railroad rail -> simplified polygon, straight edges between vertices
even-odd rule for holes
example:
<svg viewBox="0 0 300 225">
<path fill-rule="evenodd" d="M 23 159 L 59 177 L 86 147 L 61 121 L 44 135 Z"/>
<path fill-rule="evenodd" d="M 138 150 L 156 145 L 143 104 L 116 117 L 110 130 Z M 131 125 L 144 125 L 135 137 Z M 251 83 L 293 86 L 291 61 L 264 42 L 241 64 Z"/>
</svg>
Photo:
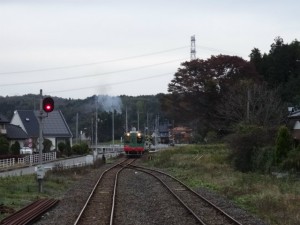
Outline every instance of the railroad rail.
<svg viewBox="0 0 300 225">
<path fill-rule="evenodd" d="M 25 225 L 30 223 L 36 220 L 52 207 L 57 204 L 60 201 L 56 199 L 39 199 L 18 211 L 3 219 L 0 223 L 2 225 Z"/>
<path fill-rule="evenodd" d="M 100 176 L 95 185 L 88 198 L 86 202 L 73 225 L 81 225 L 85 224 L 89 225 L 96 224 L 98 225 L 103 224 L 108 224 L 112 225 L 113 223 L 115 209 L 116 189 L 117 189 L 118 175 L 121 171 L 137 159 L 126 159 L 121 162 L 104 171 Z"/>
<path fill-rule="evenodd" d="M 199 194 L 190 188 L 182 182 L 176 178 L 168 174 L 161 171 L 144 167 L 133 165 L 129 165 L 126 167 L 133 169 L 146 173 L 152 176 L 161 182 L 170 192 L 189 212 L 201 225 L 214 225 L 218 224 L 227 225 L 241 225 L 243 224 L 232 217 L 223 210 L 203 196 Z"/>
</svg>

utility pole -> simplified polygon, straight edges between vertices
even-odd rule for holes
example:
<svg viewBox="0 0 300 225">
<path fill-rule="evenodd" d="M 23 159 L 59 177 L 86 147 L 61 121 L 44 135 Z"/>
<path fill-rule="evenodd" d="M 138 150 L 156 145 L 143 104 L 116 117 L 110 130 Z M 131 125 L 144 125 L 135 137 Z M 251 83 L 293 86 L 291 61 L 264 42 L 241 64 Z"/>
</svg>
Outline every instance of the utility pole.
<svg viewBox="0 0 300 225">
<path fill-rule="evenodd" d="M 96 95 L 95 107 L 96 105 L 96 109 L 95 118 L 96 116 L 95 121 L 95 145 L 96 155 L 98 152 L 98 140 L 97 135 L 98 137 L 98 100 Z"/>
<path fill-rule="evenodd" d="M 249 124 L 250 118 L 250 91 L 248 87 L 247 94 L 247 121 Z"/>
<path fill-rule="evenodd" d="M 78 118 L 79 116 L 77 112 L 76 117 L 76 144 L 78 144 Z"/>
<path fill-rule="evenodd" d="M 126 134 L 128 131 L 128 124 L 127 111 L 127 105 L 126 108 L 126 122 L 125 120 L 126 124 L 125 128 L 126 130 Z"/>
<path fill-rule="evenodd" d="M 93 130 L 94 130 L 93 125 L 93 118 L 91 118 L 91 138 L 90 143 L 92 146 L 93 142 L 94 135 Z"/>
<path fill-rule="evenodd" d="M 137 112 L 137 130 L 139 131 L 140 130 L 139 127 L 139 109 Z"/>
<path fill-rule="evenodd" d="M 43 140 L 43 105 L 43 100 L 42 89 L 40 89 L 40 102 L 39 119 L 39 164 L 37 167 L 37 178 L 38 182 L 39 192 L 42 193 L 43 191 L 42 183 L 44 175 L 44 169 L 42 164 L 43 162 L 42 144 Z"/>
<path fill-rule="evenodd" d="M 113 152 L 114 150 L 114 109 L 112 106 L 112 138 Z"/>
<path fill-rule="evenodd" d="M 146 120 L 147 126 L 147 130 L 146 135 L 148 135 L 149 131 L 148 132 L 149 126 L 149 113 L 147 111 L 147 122 Z"/>
<path fill-rule="evenodd" d="M 159 115 L 156 116 L 155 127 L 155 144 L 156 146 L 158 142 L 159 128 Z"/>
</svg>

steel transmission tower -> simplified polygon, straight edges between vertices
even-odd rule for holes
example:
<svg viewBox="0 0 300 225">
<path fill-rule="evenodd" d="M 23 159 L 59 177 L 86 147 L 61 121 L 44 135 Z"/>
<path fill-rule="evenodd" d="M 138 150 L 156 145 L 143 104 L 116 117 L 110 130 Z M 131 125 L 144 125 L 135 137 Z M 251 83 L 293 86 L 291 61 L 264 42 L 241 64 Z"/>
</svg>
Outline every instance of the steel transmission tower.
<svg viewBox="0 0 300 225">
<path fill-rule="evenodd" d="M 191 37 L 191 52 L 190 59 L 191 61 L 196 59 L 196 52 L 195 39 L 195 35 L 194 35 L 192 36 Z"/>
</svg>

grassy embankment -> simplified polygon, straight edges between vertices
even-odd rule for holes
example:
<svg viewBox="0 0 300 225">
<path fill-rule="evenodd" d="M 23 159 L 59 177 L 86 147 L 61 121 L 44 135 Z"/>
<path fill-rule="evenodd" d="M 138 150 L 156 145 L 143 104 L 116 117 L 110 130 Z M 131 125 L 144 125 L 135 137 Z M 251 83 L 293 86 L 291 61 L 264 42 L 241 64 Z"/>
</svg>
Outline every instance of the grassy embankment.
<svg viewBox="0 0 300 225">
<path fill-rule="evenodd" d="M 291 177 L 277 178 L 271 175 L 264 175 L 253 173 L 243 173 L 233 170 L 228 160 L 229 149 L 224 145 L 220 144 L 218 145 L 197 145 L 178 147 L 156 153 L 151 160 L 147 162 L 148 165 L 163 168 L 169 171 L 181 180 L 193 188 L 200 187 L 205 187 L 218 193 L 230 199 L 238 205 L 251 213 L 256 215 L 269 224 L 274 225 L 299 225 L 300 217 L 300 182 Z"/>
</svg>

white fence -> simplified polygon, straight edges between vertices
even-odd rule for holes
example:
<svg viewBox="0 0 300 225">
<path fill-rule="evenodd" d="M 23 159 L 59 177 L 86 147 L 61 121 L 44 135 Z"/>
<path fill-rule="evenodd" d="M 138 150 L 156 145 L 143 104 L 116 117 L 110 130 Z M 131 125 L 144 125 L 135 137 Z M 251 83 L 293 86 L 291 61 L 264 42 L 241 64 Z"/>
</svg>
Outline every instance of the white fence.
<svg viewBox="0 0 300 225">
<path fill-rule="evenodd" d="M 94 150 L 97 148 L 97 152 L 100 154 L 104 153 L 119 152 L 123 152 L 123 150 L 124 146 L 122 145 L 99 145 L 96 147 L 95 145 L 91 145 L 90 147 L 93 151 Z"/>
<path fill-rule="evenodd" d="M 8 159 L 1 159 L 0 162 L 0 168 L 4 168 L 14 166 L 15 162 L 15 159 L 14 158 L 10 158 Z"/>
<path fill-rule="evenodd" d="M 18 158 L 17 160 L 13 159 L 15 158 L 5 159 L 0 160 L 0 168 L 6 168 L 11 167 L 15 165 L 30 165 L 39 163 L 39 154 L 34 154 L 32 155 L 26 155 L 26 156 L 22 158 Z M 56 152 L 53 152 L 49 153 L 43 153 L 43 162 L 51 161 L 56 159 Z"/>
<path fill-rule="evenodd" d="M 63 164 L 65 163 L 59 162 L 54 165 L 55 166 L 49 167 L 45 167 L 46 170 L 52 170 L 53 168 L 56 169 L 68 169 L 80 167 L 86 166 L 88 164 L 85 162 L 80 161 L 82 162 L 74 162 Z"/>
</svg>

